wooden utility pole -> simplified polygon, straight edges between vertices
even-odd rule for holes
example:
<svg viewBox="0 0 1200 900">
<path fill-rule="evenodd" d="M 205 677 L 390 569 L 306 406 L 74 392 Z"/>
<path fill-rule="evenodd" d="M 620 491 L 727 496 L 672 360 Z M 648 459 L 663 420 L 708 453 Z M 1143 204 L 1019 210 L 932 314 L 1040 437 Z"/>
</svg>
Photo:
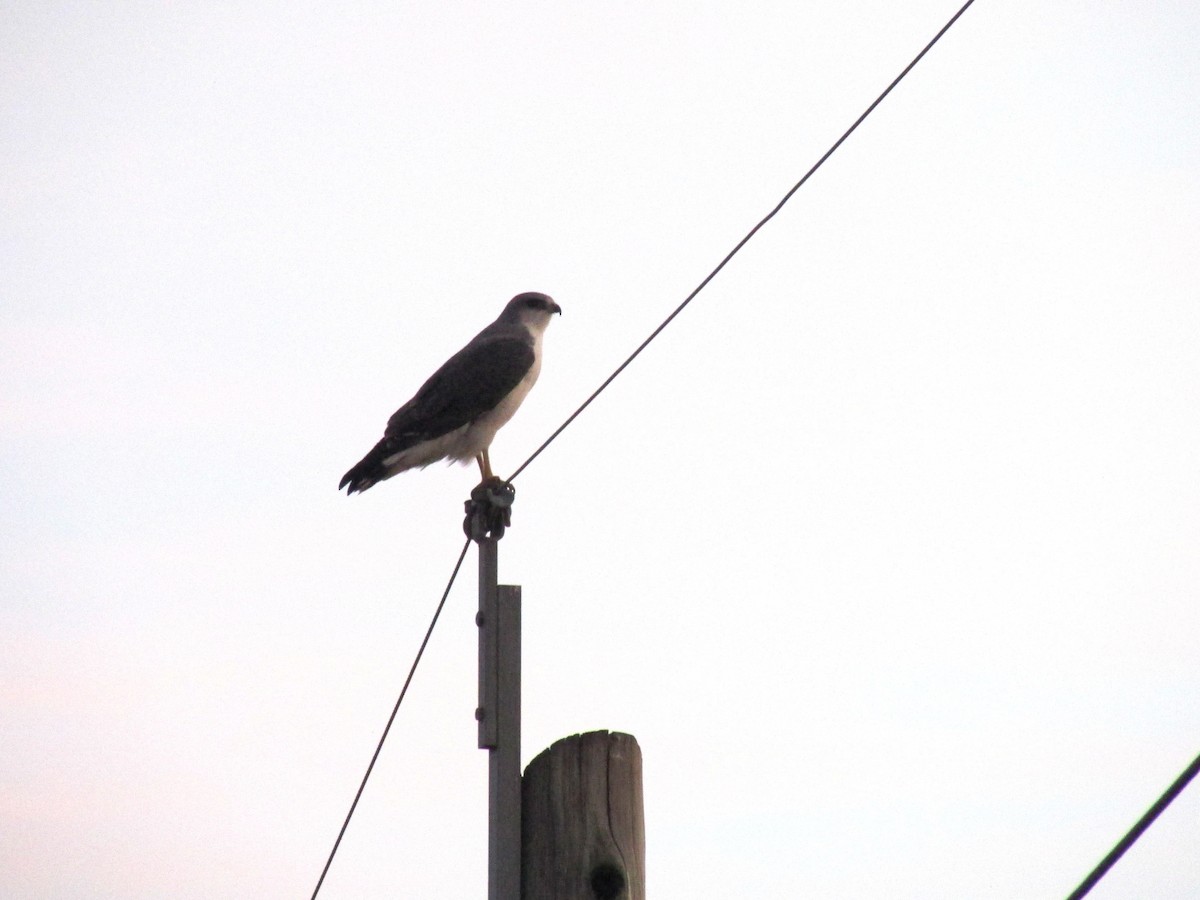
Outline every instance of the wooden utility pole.
<svg viewBox="0 0 1200 900">
<path fill-rule="evenodd" d="M 634 736 L 614 732 L 598 731 L 561 739 L 537 756 L 526 768 L 522 786 L 522 900 L 645 900 L 645 846 L 641 751 Z"/>
</svg>

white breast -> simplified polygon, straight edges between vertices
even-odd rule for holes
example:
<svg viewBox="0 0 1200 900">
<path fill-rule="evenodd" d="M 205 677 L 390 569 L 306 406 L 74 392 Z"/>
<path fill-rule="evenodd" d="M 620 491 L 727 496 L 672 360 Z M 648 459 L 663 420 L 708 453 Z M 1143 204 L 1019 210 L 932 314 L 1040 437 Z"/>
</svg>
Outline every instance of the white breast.
<svg viewBox="0 0 1200 900">
<path fill-rule="evenodd" d="M 512 391 L 493 409 L 482 416 L 465 429 L 457 443 L 457 452 L 448 455 L 465 462 L 469 461 L 483 450 L 489 447 L 499 429 L 513 417 L 537 380 L 541 365 L 541 332 L 534 332 L 534 358 L 532 366 Z"/>
</svg>

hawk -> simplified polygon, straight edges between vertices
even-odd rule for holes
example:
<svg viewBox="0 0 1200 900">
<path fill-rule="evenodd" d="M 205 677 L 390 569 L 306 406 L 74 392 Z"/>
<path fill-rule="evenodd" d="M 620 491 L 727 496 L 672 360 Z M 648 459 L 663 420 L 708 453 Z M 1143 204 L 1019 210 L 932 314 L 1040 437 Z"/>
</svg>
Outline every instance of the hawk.
<svg viewBox="0 0 1200 900">
<path fill-rule="evenodd" d="M 546 294 L 530 292 L 514 296 L 495 320 L 441 366 L 389 420 L 383 437 L 369 453 L 343 476 L 338 489 L 347 488 L 347 494 L 364 491 L 380 481 L 415 467 L 424 467 L 444 458 L 464 464 L 475 458 L 484 481 L 494 479 L 487 451 L 497 431 L 512 418 L 540 374 L 542 336 L 553 314 L 561 314 L 561 308 Z"/>
</svg>

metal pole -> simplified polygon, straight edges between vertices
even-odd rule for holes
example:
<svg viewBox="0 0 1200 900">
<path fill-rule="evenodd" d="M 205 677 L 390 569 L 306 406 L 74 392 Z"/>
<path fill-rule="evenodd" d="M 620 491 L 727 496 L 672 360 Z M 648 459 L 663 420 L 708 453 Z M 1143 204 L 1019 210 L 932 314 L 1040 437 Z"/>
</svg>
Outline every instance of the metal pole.
<svg viewBox="0 0 1200 900">
<path fill-rule="evenodd" d="M 478 579 L 479 607 L 475 622 L 479 628 L 479 696 L 476 716 L 478 723 L 478 748 L 493 750 L 498 746 L 498 650 L 497 646 L 498 632 L 497 594 L 498 564 L 497 541 L 484 539 L 478 542 Z"/>
<path fill-rule="evenodd" d="M 493 538 L 479 539 L 479 610 L 476 620 L 479 630 L 479 666 L 478 747 L 489 750 L 489 877 L 488 900 L 520 900 L 521 878 L 520 660 L 521 590 L 519 586 L 498 585 L 497 541 Z"/>
</svg>

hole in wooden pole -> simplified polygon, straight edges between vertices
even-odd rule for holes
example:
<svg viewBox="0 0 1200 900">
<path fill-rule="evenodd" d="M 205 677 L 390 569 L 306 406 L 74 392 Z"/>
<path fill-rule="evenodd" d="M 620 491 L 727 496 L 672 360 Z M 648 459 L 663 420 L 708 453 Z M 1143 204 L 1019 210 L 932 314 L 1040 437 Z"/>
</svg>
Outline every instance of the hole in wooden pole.
<svg viewBox="0 0 1200 900">
<path fill-rule="evenodd" d="M 589 880 L 593 895 L 599 900 L 616 900 L 625 889 L 626 881 L 624 874 L 616 865 L 607 862 L 599 864 L 593 868 Z"/>
</svg>

